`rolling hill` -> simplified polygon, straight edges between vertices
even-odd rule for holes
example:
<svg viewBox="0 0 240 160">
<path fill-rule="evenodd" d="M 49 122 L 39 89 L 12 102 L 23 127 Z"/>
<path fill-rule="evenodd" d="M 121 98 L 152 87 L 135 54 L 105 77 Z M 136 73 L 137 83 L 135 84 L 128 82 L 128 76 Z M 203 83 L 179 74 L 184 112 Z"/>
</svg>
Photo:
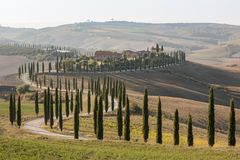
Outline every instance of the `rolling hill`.
<svg viewBox="0 0 240 160">
<path fill-rule="evenodd" d="M 220 55 L 225 57 L 234 56 L 234 54 L 238 54 L 240 50 L 240 43 L 238 43 L 240 38 L 240 26 L 236 26 L 224 24 L 200 23 L 195 23 L 191 24 L 189 23 L 161 24 L 139 23 L 120 21 L 112 21 L 110 22 L 87 22 L 63 25 L 59 26 L 39 29 L 25 28 L 20 28 L 0 27 L 0 43 L 12 41 L 39 44 L 51 44 L 91 50 L 99 49 L 120 51 L 125 49 L 138 50 L 145 49 L 157 43 L 164 45 L 167 48 L 180 48 L 187 51 L 191 51 L 192 55 L 196 53 L 197 55 L 210 50 L 210 57 L 219 56 L 217 52 L 223 48 L 228 48 L 227 52 L 223 52 L 225 53 Z"/>
</svg>

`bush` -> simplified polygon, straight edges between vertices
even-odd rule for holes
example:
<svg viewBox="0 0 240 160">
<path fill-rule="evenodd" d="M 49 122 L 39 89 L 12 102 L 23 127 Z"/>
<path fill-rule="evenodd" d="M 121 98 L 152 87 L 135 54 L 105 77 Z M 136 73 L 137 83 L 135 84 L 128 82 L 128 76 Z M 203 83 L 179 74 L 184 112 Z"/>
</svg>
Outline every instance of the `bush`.
<svg viewBox="0 0 240 160">
<path fill-rule="evenodd" d="M 23 94 L 29 91 L 30 86 L 28 85 L 24 85 L 17 87 L 17 91 L 19 94 Z"/>
</svg>

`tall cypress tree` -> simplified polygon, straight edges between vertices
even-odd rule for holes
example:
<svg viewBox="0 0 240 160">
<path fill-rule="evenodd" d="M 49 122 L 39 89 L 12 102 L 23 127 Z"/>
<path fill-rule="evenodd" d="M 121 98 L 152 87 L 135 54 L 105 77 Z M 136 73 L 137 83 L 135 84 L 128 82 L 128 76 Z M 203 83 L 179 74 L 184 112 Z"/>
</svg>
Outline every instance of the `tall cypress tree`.
<svg viewBox="0 0 240 160">
<path fill-rule="evenodd" d="M 59 109 L 57 108 L 59 108 L 59 104 L 58 93 L 58 88 L 56 88 L 55 91 L 55 116 L 57 120 L 58 118 Z"/>
<path fill-rule="evenodd" d="M 194 143 L 193 138 L 192 122 L 192 118 L 190 114 L 188 116 L 188 136 L 187 143 L 188 141 L 188 146 L 193 146 Z"/>
<path fill-rule="evenodd" d="M 97 114 L 97 139 L 102 140 L 103 138 L 103 100 L 102 96 L 100 96 L 99 101 L 98 109 Z"/>
<path fill-rule="evenodd" d="M 74 138 L 77 139 L 79 138 L 79 103 L 78 98 L 79 100 L 79 96 L 78 91 L 76 95 L 76 100 L 74 112 Z"/>
<path fill-rule="evenodd" d="M 88 90 L 87 103 L 88 110 L 88 114 L 90 114 L 91 110 L 91 95 L 90 90 Z"/>
<path fill-rule="evenodd" d="M 60 100 L 59 113 L 59 127 L 62 132 L 63 127 L 63 123 L 62 110 L 62 101 L 61 90 L 60 93 Z"/>
<path fill-rule="evenodd" d="M 50 127 L 53 128 L 54 122 L 54 115 L 53 102 L 53 97 L 51 94 L 50 99 Z"/>
<path fill-rule="evenodd" d="M 126 141 L 130 141 L 130 115 L 129 102 L 128 95 L 126 99 L 127 101 L 125 112 L 125 116 L 124 123 L 125 121 L 124 126 L 124 138 Z"/>
<path fill-rule="evenodd" d="M 94 108 L 93 116 L 93 120 L 94 126 L 93 125 L 94 129 L 94 133 L 97 134 L 97 120 L 98 122 L 97 118 L 98 104 L 98 97 L 99 96 L 95 95 Z"/>
<path fill-rule="evenodd" d="M 16 110 L 16 96 L 17 95 L 13 94 L 13 120 L 15 123 L 16 119 L 16 113 L 17 115 Z"/>
<path fill-rule="evenodd" d="M 12 125 L 13 125 L 14 120 L 13 119 L 13 96 L 14 95 L 10 94 L 10 98 L 9 109 L 9 119 Z"/>
<path fill-rule="evenodd" d="M 179 145 L 179 120 L 178 109 L 176 109 L 174 119 L 174 145 Z"/>
<path fill-rule="evenodd" d="M 42 62 L 42 73 L 44 73 L 44 62 Z"/>
<path fill-rule="evenodd" d="M 148 91 L 146 87 L 144 93 L 143 108 L 143 137 L 145 142 L 147 142 L 149 135 L 149 124 L 148 120 L 149 116 L 148 109 Z"/>
<path fill-rule="evenodd" d="M 111 108 L 113 112 L 114 110 L 114 96 L 115 98 L 114 93 L 114 88 L 112 88 L 111 95 Z"/>
<path fill-rule="evenodd" d="M 229 119 L 228 134 L 228 146 L 235 146 L 236 144 L 236 136 L 235 138 L 236 124 L 235 114 L 234 105 L 234 101 L 235 100 L 231 99 L 230 104 L 230 110 Z"/>
<path fill-rule="evenodd" d="M 66 103 L 65 101 L 65 109 L 67 119 L 69 116 L 69 99 L 68 92 L 66 89 L 66 96 L 65 94 L 66 101 L 65 99 Z"/>
<path fill-rule="evenodd" d="M 73 105 L 74 107 L 73 100 L 73 92 L 71 92 L 71 102 L 70 106 L 71 114 L 73 111 Z"/>
<path fill-rule="evenodd" d="M 36 91 L 35 96 L 35 112 L 38 117 L 39 112 L 39 108 L 38 99 L 38 91 Z"/>
<path fill-rule="evenodd" d="M 82 90 L 84 90 L 84 77 L 82 77 Z"/>
<path fill-rule="evenodd" d="M 161 105 L 161 101 L 160 96 L 158 102 L 157 117 L 157 135 L 156 142 L 160 144 L 162 144 L 162 112 Z"/>
<path fill-rule="evenodd" d="M 48 65 L 49 71 L 50 73 L 52 69 L 51 65 L 51 62 L 49 62 L 49 67 Z"/>
<path fill-rule="evenodd" d="M 47 124 L 48 119 L 47 114 L 47 102 L 48 104 L 47 99 L 47 92 L 45 88 L 44 93 L 44 122 L 46 126 Z"/>
<path fill-rule="evenodd" d="M 209 91 L 209 100 L 208 115 L 208 145 L 212 147 L 214 145 L 215 141 L 215 120 L 214 105 L 214 97 L 213 88 L 211 87 Z"/>
<path fill-rule="evenodd" d="M 123 109 L 125 106 L 126 101 L 125 103 L 126 100 L 126 89 L 124 83 L 122 83 L 122 101 Z"/>
<path fill-rule="evenodd" d="M 18 103 L 17 116 L 17 124 L 20 129 L 21 126 L 21 100 L 19 95 L 18 97 Z"/>
<path fill-rule="evenodd" d="M 108 90 L 105 90 L 105 96 L 104 94 L 105 98 L 104 100 L 105 104 L 105 112 L 108 112 Z"/>
<path fill-rule="evenodd" d="M 118 103 L 117 118 L 118 133 L 118 136 L 121 141 L 121 139 L 123 127 L 122 112 L 122 97 L 121 90 L 119 90 Z"/>
<path fill-rule="evenodd" d="M 50 115 L 50 89 L 48 86 L 47 91 L 47 118 L 49 121 Z"/>
<path fill-rule="evenodd" d="M 83 90 L 81 90 L 80 93 L 79 99 L 80 97 L 79 102 L 79 106 L 81 113 L 83 110 L 83 101 L 82 96 Z"/>
</svg>

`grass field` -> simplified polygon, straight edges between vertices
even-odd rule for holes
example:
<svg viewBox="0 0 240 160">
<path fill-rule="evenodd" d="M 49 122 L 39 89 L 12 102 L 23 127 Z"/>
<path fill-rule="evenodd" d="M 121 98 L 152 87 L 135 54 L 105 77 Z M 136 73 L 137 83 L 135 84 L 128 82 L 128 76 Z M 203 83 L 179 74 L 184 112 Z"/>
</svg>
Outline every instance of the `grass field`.
<svg viewBox="0 0 240 160">
<path fill-rule="evenodd" d="M 166 145 L 155 145 L 141 144 L 122 142 L 94 141 L 67 141 L 61 140 L 47 139 L 42 137 L 34 138 L 29 137 L 27 138 L 16 138 L 4 137 L 0 136 L 0 159 L 6 160 L 7 159 L 35 159 L 33 160 L 42 159 L 60 160 L 75 159 L 84 160 L 88 159 L 93 160 L 105 160 L 116 159 L 120 160 L 124 159 L 139 160 L 163 159 L 174 160 L 191 160 L 208 159 L 217 160 L 221 159 L 228 160 L 236 160 L 240 158 L 239 152 L 239 148 L 211 148 L 213 149 L 205 148 L 199 148 L 177 147 Z"/>
<path fill-rule="evenodd" d="M 113 117 L 105 116 L 104 119 L 104 140 L 119 141 L 119 139 L 117 133 L 117 120 L 115 116 Z M 131 142 L 136 142 L 143 143 L 142 128 L 142 116 L 132 116 L 131 119 Z M 80 135 L 91 139 L 95 139 L 95 135 L 93 131 L 93 121 L 92 117 L 87 118 L 85 117 L 80 119 Z M 172 145 L 173 143 L 173 123 L 172 121 L 167 119 L 163 119 L 163 143 L 168 145 Z M 206 147 L 208 146 L 207 141 L 207 132 L 205 129 L 201 129 L 196 127 L 194 127 L 194 145 L 198 147 Z M 73 133 L 74 123 L 72 118 L 64 121 L 64 125 L 63 132 L 60 131 L 56 125 L 52 130 L 49 126 L 42 126 L 45 128 L 49 130 L 49 131 L 56 132 L 62 134 L 72 135 L 73 137 L 74 131 Z M 149 121 L 150 127 L 149 139 L 148 143 L 151 144 L 155 144 L 156 140 L 156 117 L 150 117 Z M 187 126 L 184 124 L 180 124 L 180 146 L 187 146 Z M 219 133 L 217 133 L 216 136 L 216 143 L 215 147 L 226 147 L 227 145 L 227 136 Z M 123 135 L 122 138 L 123 140 Z"/>
</svg>

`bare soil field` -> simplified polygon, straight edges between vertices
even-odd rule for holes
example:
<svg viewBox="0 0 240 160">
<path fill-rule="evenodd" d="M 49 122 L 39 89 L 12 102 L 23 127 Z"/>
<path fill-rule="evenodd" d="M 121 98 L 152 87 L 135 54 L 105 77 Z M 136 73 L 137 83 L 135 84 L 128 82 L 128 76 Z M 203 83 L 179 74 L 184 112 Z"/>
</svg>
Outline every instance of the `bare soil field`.
<svg viewBox="0 0 240 160">
<path fill-rule="evenodd" d="M 0 76 L 8 75 L 12 74 L 17 73 L 17 71 L 18 67 L 24 63 L 28 62 L 28 60 L 23 56 L 8 56 L 0 55 L 0 66 L 1 70 L 0 72 Z"/>
<path fill-rule="evenodd" d="M 19 66 L 28 61 L 25 57 L 21 56 L 6 56 L 0 55 L 0 69 L 1 67 L 0 74 L 0 94 L 12 92 L 10 91 L 15 90 L 16 86 L 24 84 L 23 83 L 23 82 L 17 78 L 17 70 Z"/>
<path fill-rule="evenodd" d="M 231 72 L 240 73 L 240 58 L 222 58 L 206 59 L 202 58 L 204 59 L 197 58 L 199 59 L 197 59 L 190 56 L 190 57 L 187 58 L 190 60 L 190 61 L 198 63 L 209 66 L 220 69 L 225 70 Z"/>
</svg>

